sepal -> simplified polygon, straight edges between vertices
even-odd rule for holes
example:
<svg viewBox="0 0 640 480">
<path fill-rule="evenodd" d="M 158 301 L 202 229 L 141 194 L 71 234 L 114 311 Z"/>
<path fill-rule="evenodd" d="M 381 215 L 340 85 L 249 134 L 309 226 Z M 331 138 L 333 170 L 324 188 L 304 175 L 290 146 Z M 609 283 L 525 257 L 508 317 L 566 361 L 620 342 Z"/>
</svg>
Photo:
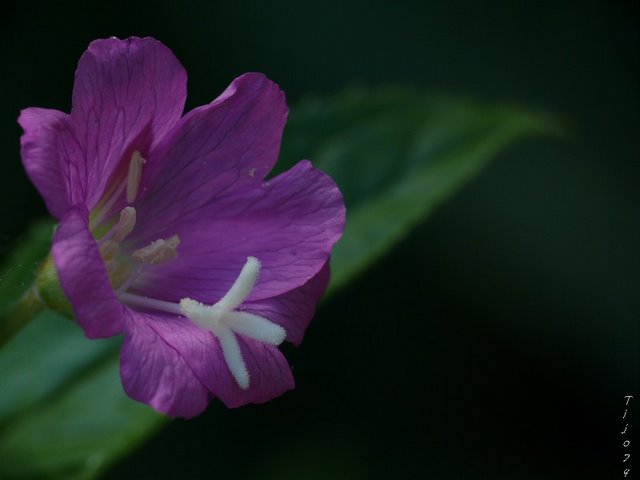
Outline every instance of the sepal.
<svg viewBox="0 0 640 480">
<path fill-rule="evenodd" d="M 57 312 L 70 319 L 74 319 L 72 307 L 61 286 L 54 262 L 50 253 L 40 266 L 36 279 L 35 285 L 35 289 L 44 307 Z"/>
</svg>

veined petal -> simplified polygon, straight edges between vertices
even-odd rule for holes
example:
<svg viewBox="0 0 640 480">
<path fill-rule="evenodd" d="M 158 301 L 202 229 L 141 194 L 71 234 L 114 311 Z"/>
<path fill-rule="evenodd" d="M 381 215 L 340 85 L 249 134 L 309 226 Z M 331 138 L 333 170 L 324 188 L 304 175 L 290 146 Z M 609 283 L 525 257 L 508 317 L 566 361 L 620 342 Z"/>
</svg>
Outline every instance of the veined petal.
<svg viewBox="0 0 640 480">
<path fill-rule="evenodd" d="M 216 395 L 229 407 L 236 407 L 249 403 L 262 403 L 278 396 L 295 386 L 288 362 L 276 347 L 258 342 L 239 335 L 235 336 L 241 355 L 249 376 L 249 386 L 245 389 L 240 387 L 230 370 L 219 340 L 211 333 L 200 328 L 185 318 L 167 314 L 141 312 L 129 310 L 127 331 L 121 353 L 121 375 L 124 388 L 128 395 L 168 415 L 190 418 L 202 412 L 211 398 Z"/>
<path fill-rule="evenodd" d="M 177 258 L 171 262 L 147 271 L 135 286 L 145 295 L 172 301 L 187 297 L 211 304 L 217 302 L 230 288 L 248 257 L 255 256 L 262 264 L 259 278 L 247 301 L 254 301 L 275 297 L 304 285 L 319 272 L 326 262 L 331 249 L 342 233 L 345 217 L 345 210 L 341 193 L 331 178 L 311 166 L 308 161 L 303 161 L 287 172 L 261 185 L 247 188 L 202 207 L 195 212 L 185 205 L 182 220 L 164 228 L 160 215 L 147 220 L 144 232 L 162 237 L 175 234 L 179 235 L 181 243 Z M 144 245 L 153 237 L 141 238 L 134 232 L 135 242 Z M 153 228 L 163 225 L 164 231 Z"/>
<path fill-rule="evenodd" d="M 70 139 L 69 125 L 69 115 L 56 110 L 39 108 L 28 108 L 21 111 L 18 121 L 24 132 L 21 138 L 21 155 L 25 169 L 30 179 L 43 198 L 51 214 L 58 219 L 62 217 L 69 207 L 72 196 L 69 192 L 72 187 L 82 191 L 82 186 L 73 184 L 75 180 L 79 180 L 78 175 L 74 173 L 75 165 L 71 163 L 65 145 L 64 138 Z"/>
<path fill-rule="evenodd" d="M 103 194 L 107 183 L 118 167 L 122 167 L 121 160 L 135 150 L 146 154 L 160 138 L 176 124 L 182 113 L 186 96 L 186 72 L 170 50 L 155 39 L 134 37 L 124 40 L 113 38 L 93 41 L 80 59 L 75 78 L 71 118 L 76 136 L 82 150 L 81 154 L 86 167 L 87 205 L 91 209 Z"/>
<path fill-rule="evenodd" d="M 242 357 L 249 375 L 249 387 L 245 389 L 241 388 L 231 373 L 227 364 L 221 346 L 212 352 L 213 356 L 210 366 L 203 373 L 203 381 L 212 392 L 230 409 L 251 403 L 263 403 L 281 395 L 285 392 L 294 388 L 295 384 L 288 362 L 277 347 L 237 335 L 237 341 L 240 347 Z"/>
<path fill-rule="evenodd" d="M 137 206 L 141 217 L 156 216 L 155 228 L 171 225 L 180 219 L 186 211 L 194 211 L 224 195 L 231 194 L 247 184 L 259 185 L 264 177 L 272 168 L 278 157 L 283 130 L 288 112 L 283 93 L 276 84 L 267 79 L 264 75 L 252 73 L 239 77 L 212 103 L 189 112 L 180 122 L 162 145 L 151 153 L 143 174 L 141 188 L 143 194 Z"/>
<path fill-rule="evenodd" d="M 329 262 L 310 280 L 301 287 L 272 298 L 251 302 L 246 302 L 242 307 L 247 311 L 268 319 L 284 328 L 286 332 L 286 340 L 296 345 L 301 343 L 306 329 L 314 315 L 317 304 L 325 291 L 329 281 Z"/>
<path fill-rule="evenodd" d="M 83 328 L 88 338 L 102 338 L 112 336 L 122 332 L 125 313 L 124 308 L 117 298 L 112 288 L 96 242 L 88 229 L 88 213 L 84 207 L 74 207 L 65 214 L 58 227 L 53 242 L 52 253 L 62 288 L 72 305 L 77 321 Z"/>
<path fill-rule="evenodd" d="M 208 361 L 207 357 L 212 353 L 210 346 L 214 343 L 210 333 L 200 329 L 186 319 L 168 315 L 143 313 L 130 310 L 127 331 L 121 353 L 120 373 L 124 388 L 128 395 L 137 400 L 148 404 L 158 411 L 171 416 L 191 418 L 201 413 L 206 407 L 211 396 L 208 390 L 198 378 L 191 364 L 201 369 Z"/>
</svg>

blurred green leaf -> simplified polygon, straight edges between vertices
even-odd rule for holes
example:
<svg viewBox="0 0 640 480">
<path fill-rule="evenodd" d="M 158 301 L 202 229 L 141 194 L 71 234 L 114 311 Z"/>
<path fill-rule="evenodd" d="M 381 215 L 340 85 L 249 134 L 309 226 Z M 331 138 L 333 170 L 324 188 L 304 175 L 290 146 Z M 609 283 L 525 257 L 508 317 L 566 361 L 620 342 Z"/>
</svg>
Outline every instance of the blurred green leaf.
<svg viewBox="0 0 640 480">
<path fill-rule="evenodd" d="M 282 168 L 287 168 L 301 158 L 307 158 L 334 178 L 344 194 L 347 207 L 347 222 L 344 236 L 333 252 L 330 292 L 343 285 L 373 262 L 407 234 L 414 225 L 424 220 L 435 208 L 452 195 L 511 143 L 525 136 L 560 133 L 559 123 L 548 115 L 532 113 L 510 105 L 489 106 L 449 96 L 427 95 L 411 89 L 387 88 L 378 90 L 352 89 L 332 99 L 321 98 L 308 101 L 293 111 L 285 134 Z"/>
<path fill-rule="evenodd" d="M 88 479 L 93 478 L 107 465 L 151 434 L 160 426 L 162 417 L 146 406 L 132 401 L 124 395 L 119 378 L 117 356 L 110 355 L 76 380 L 68 389 L 46 402 L 6 430 L 0 440 L 0 454 L 3 478 L 39 478 Z"/>
<path fill-rule="evenodd" d="M 52 220 L 45 220 L 33 224 L 24 237 L 20 241 L 10 255 L 6 264 L 0 267 L 0 348 L 7 342 L 45 307 L 33 286 L 39 264 L 46 255 L 49 249 L 54 225 Z"/>
<path fill-rule="evenodd" d="M 429 96 L 412 90 L 394 89 L 363 90 L 359 89 L 330 98 L 310 99 L 292 110 L 284 141 L 279 172 L 305 156 L 334 178 L 344 193 L 348 211 L 346 231 L 332 258 L 332 291 L 344 285 L 389 249 L 508 145 L 523 136 L 554 133 L 558 128 L 549 117 L 530 113 L 512 106 L 488 106 L 449 97 Z M 166 420 L 147 407 L 129 400 L 123 393 L 117 370 L 117 340 L 108 342 L 86 341 L 76 326 L 48 313 L 21 333 L 0 355 L 0 384 L 3 390 L 0 405 L 0 477 L 5 478 L 45 478 L 90 479 L 138 444 Z M 27 282 L 30 277 L 20 277 L 17 272 L 10 282 Z M 14 291 L 6 283 L 0 286 L 0 293 Z M 22 264 L 33 265 L 34 259 L 25 257 Z"/>
<path fill-rule="evenodd" d="M 0 352 L 0 378 L 2 387 L 0 397 L 0 428 L 12 418 L 21 414 L 57 392 L 61 388 L 73 382 L 75 377 L 92 368 L 94 364 L 115 351 L 120 343 L 118 338 L 104 340 L 88 341 L 75 323 L 51 311 L 44 311 Z"/>
<path fill-rule="evenodd" d="M 53 220 L 46 219 L 33 224 L 11 253 L 0 270 L 0 309 L 18 300 L 32 284 L 35 278 L 39 264 L 45 258 L 49 251 L 53 234 L 54 224 Z"/>
</svg>

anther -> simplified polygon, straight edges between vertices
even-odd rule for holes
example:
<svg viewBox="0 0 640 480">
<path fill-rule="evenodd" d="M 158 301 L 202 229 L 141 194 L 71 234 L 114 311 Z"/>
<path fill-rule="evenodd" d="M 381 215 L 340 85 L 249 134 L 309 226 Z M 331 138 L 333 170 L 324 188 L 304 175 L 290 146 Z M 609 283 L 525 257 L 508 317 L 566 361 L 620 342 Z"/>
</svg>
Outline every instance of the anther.
<svg viewBox="0 0 640 480">
<path fill-rule="evenodd" d="M 154 265 L 158 265 L 177 257 L 177 248 L 180 243 L 180 239 L 177 234 L 167 239 L 159 239 L 144 247 L 133 252 L 132 257 L 142 263 Z"/>
<path fill-rule="evenodd" d="M 136 223 L 136 210 L 132 207 L 125 207 L 120 213 L 120 217 L 118 222 L 114 228 L 113 233 L 112 240 L 119 243 L 123 241 L 131 232 L 134 228 Z"/>
<path fill-rule="evenodd" d="M 142 171 L 142 166 L 146 161 L 137 150 L 133 152 L 129 166 L 127 178 L 126 192 L 127 202 L 130 204 L 134 202 L 137 196 L 141 179 Z"/>
</svg>

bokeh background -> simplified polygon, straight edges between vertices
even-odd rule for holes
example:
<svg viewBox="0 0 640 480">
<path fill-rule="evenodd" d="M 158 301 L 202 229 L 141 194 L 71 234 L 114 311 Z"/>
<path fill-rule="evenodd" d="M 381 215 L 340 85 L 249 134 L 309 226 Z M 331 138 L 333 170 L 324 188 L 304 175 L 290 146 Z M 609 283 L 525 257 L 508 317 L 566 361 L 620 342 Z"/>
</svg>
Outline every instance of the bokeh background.
<svg viewBox="0 0 640 480">
<path fill-rule="evenodd" d="M 322 305 L 300 349 L 286 349 L 299 385 L 296 390 L 271 403 L 228 411 L 216 402 L 197 421 L 175 421 L 105 475 L 107 479 L 210 478 L 260 479 L 519 478 L 622 478 L 621 421 L 625 395 L 639 395 L 640 293 L 640 188 L 638 4 L 631 1 L 561 1 L 519 2 L 456 0 L 447 2 L 361 0 L 217 2 L 59 1 L 34 0 L 7 4 L 0 18 L 0 147 L 2 151 L 0 257 L 4 255 L 32 220 L 47 213 L 24 174 L 19 160 L 17 114 L 25 106 L 45 106 L 68 111 L 76 61 L 92 39 L 108 36 L 152 35 L 171 47 L 191 77 L 188 108 L 209 102 L 239 73 L 261 70 L 281 85 L 291 105 L 311 94 L 337 92 L 350 85 L 404 84 L 494 101 L 512 101 L 561 115 L 569 128 L 566 138 L 530 140 L 511 148 L 380 263 Z M 639 403 L 630 412 L 637 420 Z"/>
</svg>

